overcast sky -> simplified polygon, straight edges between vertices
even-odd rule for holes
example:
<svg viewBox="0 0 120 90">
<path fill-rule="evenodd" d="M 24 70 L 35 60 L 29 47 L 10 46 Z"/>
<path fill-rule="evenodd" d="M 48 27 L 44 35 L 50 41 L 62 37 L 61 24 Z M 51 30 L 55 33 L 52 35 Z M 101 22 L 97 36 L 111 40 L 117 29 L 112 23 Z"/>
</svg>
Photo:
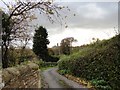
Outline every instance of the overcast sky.
<svg viewBox="0 0 120 90">
<path fill-rule="evenodd" d="M 117 30 L 118 28 L 118 3 L 116 2 L 101 2 L 98 0 L 100 2 L 79 2 L 72 0 L 71 0 L 68 2 L 61 2 L 61 1 L 63 0 L 59 0 L 59 3 L 58 0 L 57 1 L 56 4 L 59 4 L 64 6 L 68 6 L 70 10 L 71 11 L 66 10 L 59 13 L 63 16 L 66 16 L 67 14 L 67 18 L 65 19 L 64 19 L 63 23 L 66 22 L 68 26 L 68 28 L 65 28 L 63 24 L 62 27 L 57 21 L 53 24 L 51 24 L 45 15 L 40 15 L 36 12 L 38 19 L 32 22 L 32 23 L 41 25 L 45 27 L 48 31 L 49 36 L 48 37 L 49 41 L 50 39 L 50 44 L 47 46 L 51 47 L 55 45 L 57 45 L 57 43 L 60 43 L 63 38 L 69 37 L 73 37 L 78 40 L 78 41 L 79 42 L 72 44 L 77 46 L 81 45 L 86 44 L 91 42 L 93 37 L 95 38 L 99 38 L 100 40 L 105 39 L 107 39 L 115 35 L 114 26 Z M 108 0 L 111 1 L 115 1 L 113 0 Z M 95 0 L 90 0 L 93 1 Z M 0 4 L 2 5 L 1 2 Z M 74 15 L 75 13 L 75 17 Z M 71 1 L 73 2 L 70 2 Z"/>
<path fill-rule="evenodd" d="M 38 16 L 39 19 L 34 22 L 35 23 L 36 23 L 43 26 L 48 30 L 48 34 L 49 34 L 48 38 L 50 41 L 49 47 L 51 47 L 55 45 L 57 45 L 57 43 L 60 43 L 63 38 L 69 37 L 73 37 L 78 40 L 78 42 L 73 44 L 76 45 L 81 45 L 86 44 L 91 42 L 93 37 L 95 38 L 99 38 L 100 40 L 105 39 L 107 39 L 115 35 L 114 26 L 117 30 L 118 28 L 118 3 L 116 2 L 60 2 L 59 4 L 66 6 L 68 6 L 70 9 L 70 11 L 64 11 L 60 14 L 63 16 L 67 15 L 67 18 L 63 21 L 66 22 L 68 26 L 68 28 L 64 28 L 64 24 L 62 27 L 59 23 L 52 24 L 48 21 L 46 17 L 42 16 Z M 75 17 L 74 15 L 75 13 Z"/>
</svg>

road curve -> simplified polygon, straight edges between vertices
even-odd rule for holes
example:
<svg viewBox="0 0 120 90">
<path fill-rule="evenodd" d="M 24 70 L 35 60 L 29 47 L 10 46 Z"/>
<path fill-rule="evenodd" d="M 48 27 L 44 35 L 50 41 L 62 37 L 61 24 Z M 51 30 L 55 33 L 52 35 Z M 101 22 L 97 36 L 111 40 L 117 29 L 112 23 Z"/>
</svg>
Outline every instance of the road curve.
<svg viewBox="0 0 120 90">
<path fill-rule="evenodd" d="M 57 68 L 52 68 L 48 69 L 42 72 L 42 73 L 44 77 L 45 82 L 47 82 L 49 88 L 79 88 L 81 90 L 87 90 L 89 89 L 85 89 L 82 85 L 80 85 L 77 83 L 71 80 L 69 80 L 65 77 L 56 72 L 57 70 Z"/>
</svg>

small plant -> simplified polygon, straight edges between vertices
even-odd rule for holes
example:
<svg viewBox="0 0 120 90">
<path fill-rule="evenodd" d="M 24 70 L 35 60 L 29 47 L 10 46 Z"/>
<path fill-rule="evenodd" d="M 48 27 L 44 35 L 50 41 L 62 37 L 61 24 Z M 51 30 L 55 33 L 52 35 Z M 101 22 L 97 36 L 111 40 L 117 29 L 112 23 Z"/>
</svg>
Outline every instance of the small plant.
<svg viewBox="0 0 120 90">
<path fill-rule="evenodd" d="M 62 75 L 69 74 L 71 72 L 68 70 L 59 70 L 58 72 Z"/>
<path fill-rule="evenodd" d="M 111 90 L 111 88 L 105 80 L 101 80 L 93 79 L 95 80 L 91 80 L 91 84 L 95 86 L 96 89 L 103 90 Z"/>
</svg>

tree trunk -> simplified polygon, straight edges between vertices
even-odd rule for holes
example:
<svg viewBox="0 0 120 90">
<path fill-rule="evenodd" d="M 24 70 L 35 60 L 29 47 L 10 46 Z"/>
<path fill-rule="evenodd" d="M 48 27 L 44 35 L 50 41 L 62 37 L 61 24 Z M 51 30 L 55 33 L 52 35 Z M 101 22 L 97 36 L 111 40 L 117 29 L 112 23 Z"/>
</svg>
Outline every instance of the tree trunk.
<svg viewBox="0 0 120 90">
<path fill-rule="evenodd" d="M 3 45 L 5 46 L 5 49 L 2 45 L 2 66 L 3 68 L 7 68 L 8 66 L 8 49 L 7 45 Z"/>
</svg>

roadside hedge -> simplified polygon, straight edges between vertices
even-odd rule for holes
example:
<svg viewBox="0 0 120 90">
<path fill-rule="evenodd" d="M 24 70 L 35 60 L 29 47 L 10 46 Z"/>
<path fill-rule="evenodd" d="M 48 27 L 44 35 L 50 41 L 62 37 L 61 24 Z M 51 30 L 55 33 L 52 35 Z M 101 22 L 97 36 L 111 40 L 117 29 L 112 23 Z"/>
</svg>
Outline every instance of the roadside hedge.
<svg viewBox="0 0 120 90">
<path fill-rule="evenodd" d="M 85 78 L 87 80 L 91 81 L 98 90 L 119 90 L 120 88 L 120 55 L 120 35 L 117 36 L 112 38 L 112 39 L 104 41 L 104 43 L 101 43 L 94 46 L 93 47 L 89 46 L 85 47 L 83 50 L 73 54 L 69 56 L 62 56 L 60 60 L 58 62 L 59 70 L 63 70 L 68 73 L 78 77 Z M 102 81 L 106 84 L 99 84 L 100 81 Z M 86 49 L 87 47 L 87 51 Z"/>
<path fill-rule="evenodd" d="M 40 60 L 39 65 L 40 68 L 45 67 L 50 67 L 57 66 L 57 62 L 47 62 L 41 61 Z"/>
</svg>

